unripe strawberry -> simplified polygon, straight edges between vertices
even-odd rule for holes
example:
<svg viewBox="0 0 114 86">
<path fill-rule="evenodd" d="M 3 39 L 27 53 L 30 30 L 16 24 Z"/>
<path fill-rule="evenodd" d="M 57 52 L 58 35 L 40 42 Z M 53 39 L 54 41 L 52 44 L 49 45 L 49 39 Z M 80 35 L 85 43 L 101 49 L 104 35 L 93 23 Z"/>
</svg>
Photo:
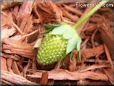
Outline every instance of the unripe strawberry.
<svg viewBox="0 0 114 86">
<path fill-rule="evenodd" d="M 43 40 L 41 45 L 39 49 L 38 58 L 39 65 L 40 64 L 47 65 L 47 64 L 51 64 L 55 62 L 64 58 L 66 54 L 67 40 L 62 37 L 63 36 L 57 35 L 47 34 Z"/>
<path fill-rule="evenodd" d="M 50 33 L 46 34 L 42 41 L 40 47 L 39 46 L 38 56 L 37 54 L 38 59 L 37 59 L 39 64 L 44 65 L 46 65 L 51 64 L 60 60 L 64 59 L 65 56 L 75 48 L 79 40 L 81 44 L 80 38 L 77 34 L 75 30 L 71 28 L 72 27 L 65 23 L 53 29 Z M 70 48 L 69 46 L 70 44 Z M 73 42 L 75 43 L 72 43 Z"/>
</svg>

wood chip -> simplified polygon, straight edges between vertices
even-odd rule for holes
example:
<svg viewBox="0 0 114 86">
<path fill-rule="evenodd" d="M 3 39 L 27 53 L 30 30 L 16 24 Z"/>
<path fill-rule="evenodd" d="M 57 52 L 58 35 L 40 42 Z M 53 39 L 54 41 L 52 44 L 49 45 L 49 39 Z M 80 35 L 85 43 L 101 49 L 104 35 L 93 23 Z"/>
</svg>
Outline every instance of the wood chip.
<svg viewBox="0 0 114 86">
<path fill-rule="evenodd" d="M 75 15 L 73 15 L 64 9 L 62 7 L 63 15 L 64 16 L 68 18 L 73 22 L 75 22 L 79 20 L 79 17 Z"/>
<path fill-rule="evenodd" d="M 105 69 L 104 70 L 105 74 L 108 76 L 109 80 L 113 86 L 114 84 L 114 70 L 113 70 L 109 68 Z"/>
<path fill-rule="evenodd" d="M 8 38 L 13 35 L 16 31 L 17 30 L 13 27 L 9 29 L 7 28 L 3 28 L 2 26 L 1 33 L 1 41 L 2 41 L 7 38 Z"/>
<path fill-rule="evenodd" d="M 32 12 L 32 8 L 34 0 L 26 1 L 27 0 L 23 1 L 23 3 L 20 9 L 19 8 L 19 12 L 17 16 L 18 18 L 22 18 L 26 16 L 27 15 L 28 15 Z"/>
<path fill-rule="evenodd" d="M 108 49 L 106 45 L 104 43 L 104 47 L 107 59 L 108 60 L 110 64 L 112 69 L 114 69 L 114 67 L 110 54 Z"/>
<path fill-rule="evenodd" d="M 102 73 L 98 73 L 90 71 L 88 71 L 81 73 L 76 71 L 72 72 L 70 72 L 66 70 L 61 69 L 57 69 L 57 70 L 48 71 L 48 79 L 59 80 L 82 80 L 86 79 L 99 80 L 108 81 L 108 77 L 104 74 Z M 31 75 L 27 75 L 30 79 L 30 77 L 33 78 L 41 78 L 42 74 L 42 72 L 37 72 Z"/>
<path fill-rule="evenodd" d="M 1 70 L 3 70 L 8 71 L 6 61 L 6 59 L 2 57 L 0 57 L 1 59 Z"/>
<path fill-rule="evenodd" d="M 10 72 L 5 71 L 1 71 L 1 76 L 2 80 L 5 80 L 14 84 L 21 85 L 39 85 L 33 82 L 29 81 L 21 76 L 15 74 Z"/>
<path fill-rule="evenodd" d="M 20 71 L 16 62 L 17 61 L 13 61 L 12 69 L 15 74 L 21 75 Z"/>
<path fill-rule="evenodd" d="M 103 65 L 97 65 L 87 66 L 84 68 L 82 67 L 79 71 L 79 72 L 83 72 L 91 70 L 99 69 L 103 68 L 107 68 L 111 66 L 107 65 L 101 64 Z"/>
<path fill-rule="evenodd" d="M 96 47 L 88 49 L 83 49 L 81 52 L 83 58 L 85 59 L 98 55 L 102 54 L 104 51 L 104 47 L 105 46 L 101 45 Z"/>
<path fill-rule="evenodd" d="M 2 17 L 1 27 L 2 26 L 7 26 L 5 25 L 9 26 L 12 26 L 12 22 L 13 20 L 11 12 L 5 12 L 1 11 Z"/>
<path fill-rule="evenodd" d="M 2 85 L 13 85 L 13 83 L 6 81 L 8 80 L 3 80 L 2 78 L 1 82 L 2 80 Z"/>
<path fill-rule="evenodd" d="M 8 71 L 12 73 L 13 73 L 13 71 L 11 67 L 12 67 L 13 60 L 10 58 L 8 60 L 7 58 L 7 63 Z"/>
<path fill-rule="evenodd" d="M 47 85 L 48 83 L 48 71 L 47 73 L 46 71 L 42 73 L 42 77 L 40 83 L 42 85 Z"/>
<path fill-rule="evenodd" d="M 37 12 L 36 13 L 38 12 L 38 14 L 37 14 L 40 19 L 40 22 L 43 23 L 56 22 L 61 22 L 62 15 L 62 11 L 60 9 L 56 4 L 55 6 L 55 2 L 54 4 L 51 0 L 47 1 L 43 1 L 43 4 L 42 1 L 38 0 L 40 1 L 36 1 L 37 5 L 36 3 L 37 8 Z M 46 5 L 45 6 L 45 4 L 46 4 Z M 48 9 L 47 10 L 47 8 L 48 8 Z"/>
<path fill-rule="evenodd" d="M 4 43 L 3 47 L 3 51 L 7 50 L 11 50 L 10 51 L 9 53 L 14 54 L 22 55 L 22 56 L 32 59 L 34 57 L 34 53 L 31 45 L 27 44 L 26 42 L 18 41 L 10 39 L 5 39 L 7 40 L 4 40 L 5 45 Z M 8 53 L 7 51 L 5 52 Z"/>
<path fill-rule="evenodd" d="M 75 8 L 65 5 L 64 4 L 64 8 L 69 11 L 76 14 L 76 15 L 81 16 L 82 14 L 83 13 L 79 10 L 78 10 Z"/>
<path fill-rule="evenodd" d="M 26 77 L 27 70 L 28 70 L 31 65 L 31 61 L 29 60 L 27 65 L 24 67 L 23 72 L 23 76 Z"/>
</svg>

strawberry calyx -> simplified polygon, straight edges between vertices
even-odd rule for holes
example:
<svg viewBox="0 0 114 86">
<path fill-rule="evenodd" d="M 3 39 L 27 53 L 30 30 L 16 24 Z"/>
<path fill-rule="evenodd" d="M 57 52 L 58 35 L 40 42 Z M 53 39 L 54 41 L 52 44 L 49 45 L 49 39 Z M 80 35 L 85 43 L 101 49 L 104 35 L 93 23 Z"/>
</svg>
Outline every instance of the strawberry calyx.
<svg viewBox="0 0 114 86">
<path fill-rule="evenodd" d="M 72 50 L 76 48 L 78 52 L 80 49 L 81 39 L 77 32 L 76 33 L 75 29 L 71 28 L 73 27 L 71 26 L 70 25 L 66 23 L 62 23 L 59 27 L 55 27 L 49 34 L 58 35 L 62 35 L 64 39 L 67 39 L 68 43 L 66 51 L 66 54 L 70 53 Z"/>
</svg>

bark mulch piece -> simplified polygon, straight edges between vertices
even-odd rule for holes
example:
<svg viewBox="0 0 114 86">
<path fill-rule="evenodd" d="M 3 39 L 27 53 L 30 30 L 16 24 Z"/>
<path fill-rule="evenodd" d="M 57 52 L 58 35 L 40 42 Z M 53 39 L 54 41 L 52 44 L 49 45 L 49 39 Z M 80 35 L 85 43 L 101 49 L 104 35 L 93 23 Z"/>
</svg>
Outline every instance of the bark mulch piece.
<svg viewBox="0 0 114 86">
<path fill-rule="evenodd" d="M 2 32 L 1 37 L 2 37 L 1 42 L 2 51 L 1 62 L 1 79 L 3 85 L 13 85 L 17 84 L 22 85 L 40 85 L 38 84 L 45 85 L 56 85 L 57 83 L 61 85 L 102 85 L 106 84 L 110 85 L 110 84 L 114 85 L 114 62 L 113 64 L 114 56 L 114 38 L 113 40 L 114 35 L 113 31 L 114 27 L 113 25 L 114 19 L 114 13 L 112 8 L 102 8 L 99 10 L 91 17 L 86 21 L 77 29 L 76 29 L 78 33 L 82 39 L 81 48 L 81 61 L 77 61 L 77 51 L 73 52 L 72 59 L 68 54 L 65 59 L 60 61 L 56 63 L 45 67 L 38 64 L 37 61 L 37 54 L 38 50 L 36 47 L 35 43 L 36 43 L 38 39 L 42 39 L 45 33 L 44 24 L 65 22 L 71 24 L 69 25 L 74 25 L 78 20 L 92 8 L 92 6 L 83 8 L 77 7 L 76 2 L 93 4 L 94 3 L 98 3 L 99 1 L 100 0 L 90 2 L 89 0 L 84 1 L 76 0 L 28 0 L 20 1 L 16 0 L 16 3 L 9 2 L 7 3 L 4 1 L 1 7 L 2 8 L 1 13 L 1 34 Z"/>
</svg>

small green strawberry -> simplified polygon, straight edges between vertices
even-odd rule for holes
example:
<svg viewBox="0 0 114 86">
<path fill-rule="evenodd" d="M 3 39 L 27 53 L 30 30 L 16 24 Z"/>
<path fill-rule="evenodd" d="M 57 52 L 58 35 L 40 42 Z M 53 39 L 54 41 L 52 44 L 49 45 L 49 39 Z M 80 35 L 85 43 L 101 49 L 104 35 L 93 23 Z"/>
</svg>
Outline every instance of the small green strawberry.
<svg viewBox="0 0 114 86">
<path fill-rule="evenodd" d="M 38 55 L 38 60 L 39 64 L 48 65 L 46 64 L 51 64 L 60 60 L 64 59 L 65 56 L 73 50 L 78 43 L 78 41 L 80 46 L 81 40 L 81 39 L 78 35 L 74 29 L 72 29 L 72 27 L 65 23 L 63 24 L 62 24 L 59 26 L 54 28 L 52 31 L 45 35 L 44 39 L 42 41 L 42 45 L 41 43 L 38 53 L 37 57 Z"/>
<path fill-rule="evenodd" d="M 38 59 L 37 58 L 38 63 L 42 65 L 46 65 L 54 63 L 65 58 L 66 55 L 70 53 L 75 49 L 79 52 L 80 50 L 81 39 L 77 32 L 76 32 L 75 28 L 77 28 L 86 20 L 94 13 L 103 5 L 107 2 L 109 1 L 107 0 L 102 1 L 104 0 L 102 0 L 98 5 L 91 10 L 76 23 L 73 27 L 65 23 L 62 23 L 58 25 L 51 28 L 51 26 L 48 28 L 52 29 L 53 29 L 53 30 L 46 34 L 44 38 L 43 39 L 38 51 L 37 57 Z M 80 56 L 79 57 L 80 59 Z"/>
<path fill-rule="evenodd" d="M 38 60 L 40 64 L 45 64 L 43 65 L 50 64 L 64 58 L 66 54 L 67 40 L 63 38 L 63 37 L 59 35 L 55 35 L 47 34 L 43 40 L 39 50 L 38 56 Z"/>
</svg>

